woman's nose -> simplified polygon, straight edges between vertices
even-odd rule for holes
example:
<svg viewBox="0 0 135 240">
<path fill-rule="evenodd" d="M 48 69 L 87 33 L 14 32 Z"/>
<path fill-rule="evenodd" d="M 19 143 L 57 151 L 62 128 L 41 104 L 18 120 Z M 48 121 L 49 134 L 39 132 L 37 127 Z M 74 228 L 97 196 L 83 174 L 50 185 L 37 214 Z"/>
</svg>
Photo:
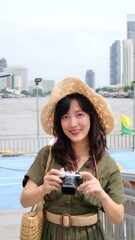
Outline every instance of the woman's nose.
<svg viewBox="0 0 135 240">
<path fill-rule="evenodd" d="M 75 117 L 71 117 L 70 120 L 70 126 L 75 126 L 77 123 L 77 119 Z"/>
</svg>

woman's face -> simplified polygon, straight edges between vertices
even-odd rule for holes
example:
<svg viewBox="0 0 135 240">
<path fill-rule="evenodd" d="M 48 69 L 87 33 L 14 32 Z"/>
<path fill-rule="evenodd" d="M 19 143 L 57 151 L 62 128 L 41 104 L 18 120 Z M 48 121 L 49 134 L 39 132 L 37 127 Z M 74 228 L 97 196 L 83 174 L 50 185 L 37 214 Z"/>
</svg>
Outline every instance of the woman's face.
<svg viewBox="0 0 135 240">
<path fill-rule="evenodd" d="M 90 127 L 90 117 L 87 113 L 83 111 L 78 102 L 76 99 L 72 99 L 71 102 L 69 111 L 64 115 L 62 116 L 61 121 L 61 125 L 62 129 L 65 134 L 71 141 L 72 142 L 80 142 L 86 140 L 88 140 L 88 134 Z"/>
</svg>

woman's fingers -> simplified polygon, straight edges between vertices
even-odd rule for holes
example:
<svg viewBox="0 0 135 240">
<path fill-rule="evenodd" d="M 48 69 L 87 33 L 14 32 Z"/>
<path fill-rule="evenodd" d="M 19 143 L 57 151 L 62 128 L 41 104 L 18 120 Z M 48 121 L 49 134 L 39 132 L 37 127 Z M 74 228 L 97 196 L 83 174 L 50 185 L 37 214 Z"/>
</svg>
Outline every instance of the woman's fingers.
<svg viewBox="0 0 135 240">
<path fill-rule="evenodd" d="M 59 176 L 53 175 L 49 175 L 44 177 L 44 181 L 53 181 L 59 183 L 63 182 L 62 181 Z"/>
<path fill-rule="evenodd" d="M 79 172 L 83 177 L 83 179 L 89 180 L 87 179 L 91 180 L 95 178 L 90 172 Z"/>
<path fill-rule="evenodd" d="M 61 168 L 60 170 L 55 169 L 51 169 L 46 175 L 46 176 L 49 175 L 55 175 L 60 176 L 61 172 Z M 63 169 L 63 168 L 62 167 L 62 169 Z"/>
<path fill-rule="evenodd" d="M 47 189 L 54 190 L 60 190 L 61 188 L 61 184 L 56 182 L 57 181 L 49 181 L 46 185 L 48 186 L 45 186 L 49 188 Z"/>
<path fill-rule="evenodd" d="M 96 178 L 89 172 L 80 172 L 80 173 L 83 177 L 84 181 L 83 182 L 78 188 L 78 190 L 85 194 L 90 193 L 98 197 L 102 191 L 103 189 L 101 187 L 100 183 L 97 178 Z"/>
<path fill-rule="evenodd" d="M 61 170 L 61 169 L 59 170 L 55 169 L 51 169 L 44 177 L 43 185 L 46 190 L 48 190 L 48 194 L 49 193 L 53 190 L 59 190 L 61 189 L 61 185 L 62 181 L 59 176 L 60 176 Z M 63 171 L 63 168 L 62 169 Z"/>
</svg>

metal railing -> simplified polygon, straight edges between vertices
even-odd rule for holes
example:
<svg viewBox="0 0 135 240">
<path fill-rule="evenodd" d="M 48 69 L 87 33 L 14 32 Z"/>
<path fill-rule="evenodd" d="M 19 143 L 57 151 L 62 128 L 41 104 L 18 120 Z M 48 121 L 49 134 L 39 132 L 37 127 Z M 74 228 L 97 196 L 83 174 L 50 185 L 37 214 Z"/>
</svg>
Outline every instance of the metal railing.
<svg viewBox="0 0 135 240">
<path fill-rule="evenodd" d="M 2 153 L 6 153 L 10 152 L 16 154 L 22 153 L 26 154 L 30 154 L 37 153 L 39 149 L 38 149 L 40 145 L 40 149 L 41 148 L 49 143 L 52 138 L 51 136 L 45 136 L 47 135 L 40 136 L 39 140 L 36 135 L 14 135 L 10 136 L 0 136 L 0 152 Z"/>
<path fill-rule="evenodd" d="M 134 240 L 135 238 L 135 171 L 134 173 L 128 172 L 121 172 L 121 175 L 124 181 L 124 189 L 126 197 L 125 208 L 125 219 L 123 223 L 119 225 L 112 224 L 107 218 L 105 214 L 101 213 L 100 215 L 106 234 L 108 240 Z M 0 152 L 3 153 L 7 151 L 7 153 L 11 151 L 12 152 L 16 154 L 21 153 L 30 154 L 37 153 L 38 149 L 38 141 L 37 136 L 33 135 L 23 135 L 19 136 L 15 135 L 13 136 L 1 136 L 0 139 Z M 114 150 L 125 149 L 123 150 L 133 149 L 133 135 L 129 135 L 123 136 L 119 133 L 114 133 L 112 134 L 107 136 L 107 141 L 108 149 L 113 150 Z M 52 138 L 51 136 L 47 136 L 43 135 L 45 136 L 40 136 L 40 148 L 41 148 L 49 143 Z"/>
<path fill-rule="evenodd" d="M 42 147 L 47 145 L 52 138 L 51 136 L 44 135 L 40 135 L 40 137 L 38 139 L 36 135 L 14 135 L 10 136 L 0 136 L 0 152 L 6 152 L 10 151 L 16 154 L 17 153 L 21 153 L 30 154 L 37 153 L 39 149 L 39 145 L 41 149 Z M 126 135 L 122 136 L 120 132 L 115 132 L 107 136 L 107 145 L 109 150 L 122 150 L 133 149 L 134 147 L 134 140 L 133 135 Z"/>
<path fill-rule="evenodd" d="M 125 149 L 126 150 L 130 149 L 134 149 L 134 135 L 122 135 L 121 132 L 115 132 L 111 133 L 111 134 L 107 136 L 107 143 L 108 149 L 113 150 L 121 150 Z"/>
<path fill-rule="evenodd" d="M 103 221 L 103 226 L 106 233 L 107 239 L 112 240 L 134 240 L 135 238 L 135 171 L 134 173 L 124 171 L 126 172 L 121 172 L 121 175 L 124 182 L 124 190 L 126 198 L 125 207 L 125 218 L 123 223 L 119 225 L 112 224 L 108 219 L 104 213 L 101 213 L 100 216 L 102 223 Z"/>
</svg>

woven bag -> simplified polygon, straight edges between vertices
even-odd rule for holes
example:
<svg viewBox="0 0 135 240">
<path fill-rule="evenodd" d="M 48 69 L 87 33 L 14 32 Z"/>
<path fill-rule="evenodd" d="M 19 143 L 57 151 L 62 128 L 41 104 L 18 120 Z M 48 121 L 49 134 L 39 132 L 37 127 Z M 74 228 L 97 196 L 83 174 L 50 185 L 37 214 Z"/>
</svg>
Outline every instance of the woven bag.
<svg viewBox="0 0 135 240">
<path fill-rule="evenodd" d="M 41 240 L 42 231 L 43 225 L 43 216 L 42 207 L 39 209 L 34 209 L 29 212 L 24 214 L 22 217 L 21 224 L 20 239 L 23 240 Z"/>
<path fill-rule="evenodd" d="M 21 221 L 20 236 L 20 240 L 41 240 L 43 225 L 43 205 L 44 203 L 43 198 L 41 201 L 31 208 L 31 211 L 23 214 Z M 51 156 L 50 158 L 51 153 L 50 146 L 49 148 L 49 154 L 45 171 L 45 175 L 46 174 L 49 168 L 50 163 L 51 159 Z"/>
</svg>

